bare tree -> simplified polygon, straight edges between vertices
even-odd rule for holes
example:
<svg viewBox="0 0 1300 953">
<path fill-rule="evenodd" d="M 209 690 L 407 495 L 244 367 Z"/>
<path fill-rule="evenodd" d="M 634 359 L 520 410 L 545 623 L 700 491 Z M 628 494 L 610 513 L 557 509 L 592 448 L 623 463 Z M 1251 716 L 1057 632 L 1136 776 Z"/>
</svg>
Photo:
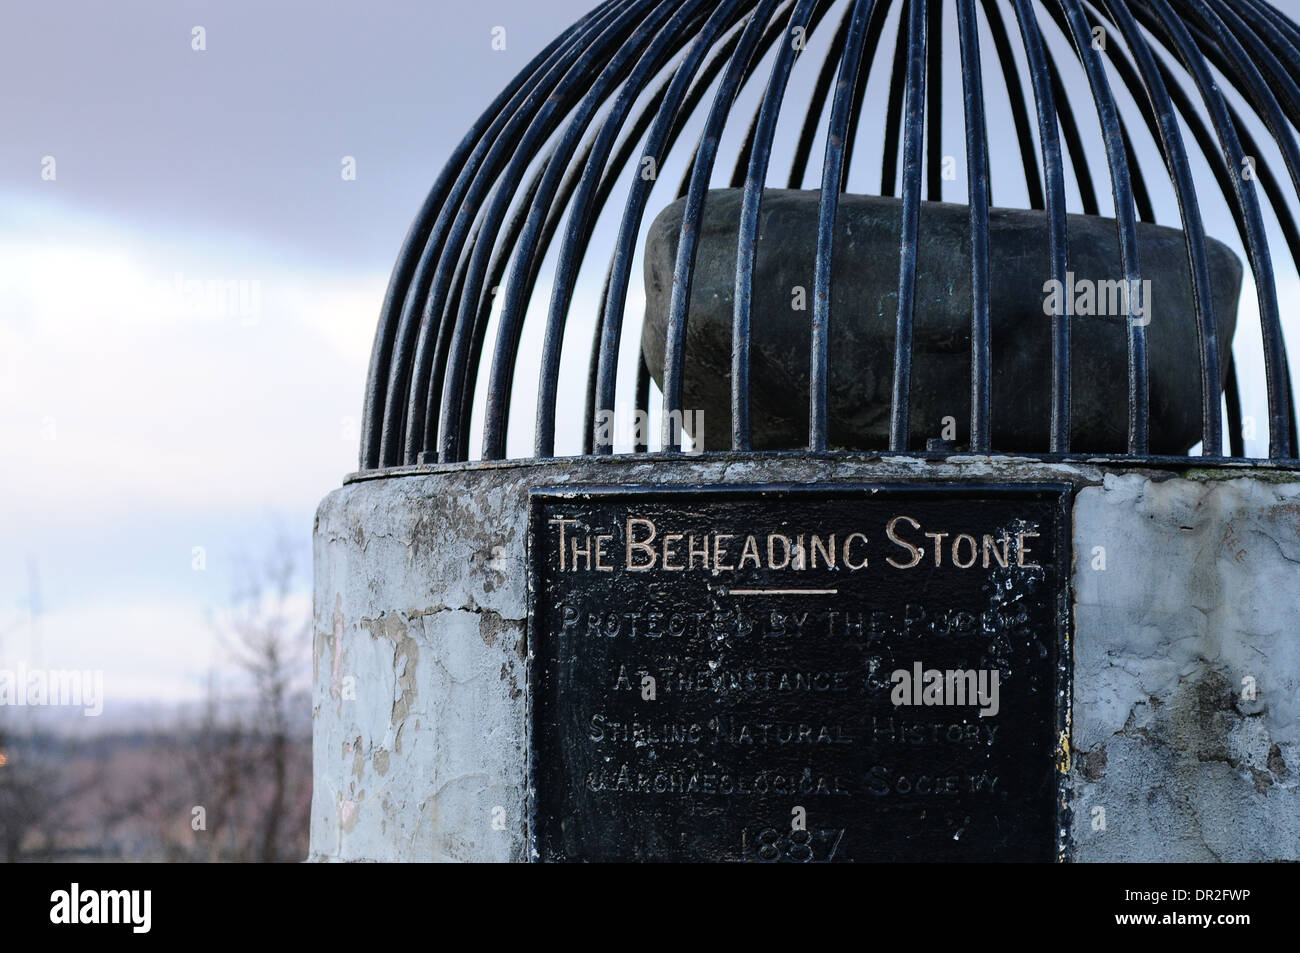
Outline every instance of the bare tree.
<svg viewBox="0 0 1300 953">
<path fill-rule="evenodd" d="M 16 721 L 6 725 L 0 722 L 0 755 L 4 756 L 0 770 L 0 862 L 48 859 L 57 849 L 61 838 L 68 826 L 67 807 L 102 784 L 103 771 L 96 765 L 87 772 L 74 773 L 62 770 L 64 744 L 50 734 L 38 732 L 30 724 L 15 732 Z"/>
<path fill-rule="evenodd" d="M 60 803 L 69 793 L 69 785 L 58 770 L 58 758 L 51 751 L 52 739 L 37 732 L 29 718 L 19 731 L 19 716 L 17 712 L 3 712 L 0 719 L 0 861 L 13 862 L 23 859 L 38 859 L 41 852 L 48 853 L 56 839 Z M 27 630 L 29 651 L 39 652 L 41 606 L 39 569 L 36 560 L 28 555 L 28 612 L 11 623 L 0 634 L 1 638 L 22 629 Z"/>
<path fill-rule="evenodd" d="M 0 860 L 9 863 L 23 859 L 27 843 L 36 832 L 43 827 L 48 814 L 46 795 L 53 781 L 47 768 L 36 758 L 34 747 L 0 723 L 0 754 L 4 759 L 4 764 L 0 766 Z"/>
<path fill-rule="evenodd" d="M 245 561 L 242 574 L 225 627 L 221 630 L 222 642 L 236 664 L 251 677 L 256 699 L 256 720 L 248 739 L 258 758 L 258 772 L 264 776 L 266 788 L 260 808 L 261 833 L 254 858 L 265 863 L 285 859 L 282 849 L 287 826 L 296 833 L 305 829 L 306 817 L 300 817 L 302 799 L 290 791 L 291 784 L 311 783 L 290 753 L 291 720 L 289 706 L 295 682 L 304 675 L 312 621 L 309 612 L 295 611 L 293 598 L 299 574 L 294 548 L 282 535 L 261 562 Z"/>
<path fill-rule="evenodd" d="M 293 547 L 281 536 L 262 559 L 242 559 L 229 608 L 211 620 L 225 658 L 209 675 L 205 701 L 194 714 L 154 735 L 151 745 L 156 755 L 142 774 L 114 798 L 113 822 L 130 831 L 146 831 L 156 859 L 220 862 L 271 862 L 306 858 L 311 784 L 309 725 L 310 697 L 296 688 L 306 684 L 311 613 L 297 598 L 301 581 Z"/>
<path fill-rule="evenodd" d="M 53 859 L 70 855 L 175 861 L 280 861 L 305 859 L 310 811 L 311 766 L 308 679 L 311 620 L 293 547 L 282 536 L 261 560 L 244 559 L 230 607 L 213 622 L 227 659 L 210 674 L 206 701 L 198 710 L 155 727 L 73 739 L 35 731 L 16 711 L 0 711 L 0 861 Z"/>
</svg>

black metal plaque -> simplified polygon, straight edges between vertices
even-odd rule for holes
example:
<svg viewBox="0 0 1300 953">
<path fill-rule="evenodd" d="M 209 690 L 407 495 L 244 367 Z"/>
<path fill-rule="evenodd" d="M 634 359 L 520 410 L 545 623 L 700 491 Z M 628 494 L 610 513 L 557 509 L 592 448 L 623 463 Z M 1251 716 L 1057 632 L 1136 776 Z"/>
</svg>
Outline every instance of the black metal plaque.
<svg viewBox="0 0 1300 953">
<path fill-rule="evenodd" d="M 1064 770 L 1070 694 L 1068 486 L 959 486 L 595 488 L 535 491 L 530 516 L 530 703 L 531 842 L 537 860 L 846 862 L 853 861 L 1049 861 L 1065 858 Z"/>
</svg>

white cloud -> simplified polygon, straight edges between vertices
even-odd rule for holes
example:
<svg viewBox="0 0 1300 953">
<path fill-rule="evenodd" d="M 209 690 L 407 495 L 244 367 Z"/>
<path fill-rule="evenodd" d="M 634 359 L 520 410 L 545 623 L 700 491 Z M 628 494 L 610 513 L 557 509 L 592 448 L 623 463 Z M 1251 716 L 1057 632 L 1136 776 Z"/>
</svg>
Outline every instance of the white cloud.
<svg viewBox="0 0 1300 953">
<path fill-rule="evenodd" d="M 6 504 L 24 510 L 47 503 L 64 519 L 92 519 L 111 509 L 159 505 L 309 507 L 355 466 L 356 435 L 368 353 L 387 276 L 320 276 L 266 262 L 193 258 L 138 236 L 115 234 L 67 242 L 49 234 L 30 241 L 0 237 L 0 251 L 8 265 L 0 274 L 0 462 L 7 475 Z"/>
<path fill-rule="evenodd" d="M 103 669 L 108 702 L 125 699 L 176 700 L 201 696 L 209 668 L 231 669 L 204 618 L 224 600 L 234 547 L 261 548 L 278 516 L 294 542 L 306 547 L 310 511 L 356 464 L 358 418 L 371 341 L 387 275 L 317 275 L 227 236 L 221 246 L 177 238 L 169 242 L 79 219 L 62 220 L 48 212 L 38 227 L 18 220 L 0 231 L 0 382 L 0 464 L 6 492 L 1 495 L 0 657 L 50 668 Z M 42 586 L 39 631 L 22 619 L 29 597 L 22 560 L 37 560 Z M 209 572 L 200 578 L 190 571 L 191 546 L 208 545 Z M 301 618 L 309 617 L 305 591 L 295 604 Z M 208 291 L 233 290 L 236 298 L 217 301 Z"/>
<path fill-rule="evenodd" d="M 94 606 L 47 612 L 40 616 L 38 640 L 27 625 L 10 630 L 0 653 L 0 666 L 13 669 L 21 662 L 30 669 L 103 671 L 106 710 L 119 700 L 141 698 L 171 701 L 201 698 L 206 675 L 217 656 L 214 633 L 194 606 L 179 604 L 140 604 L 113 606 Z"/>
</svg>

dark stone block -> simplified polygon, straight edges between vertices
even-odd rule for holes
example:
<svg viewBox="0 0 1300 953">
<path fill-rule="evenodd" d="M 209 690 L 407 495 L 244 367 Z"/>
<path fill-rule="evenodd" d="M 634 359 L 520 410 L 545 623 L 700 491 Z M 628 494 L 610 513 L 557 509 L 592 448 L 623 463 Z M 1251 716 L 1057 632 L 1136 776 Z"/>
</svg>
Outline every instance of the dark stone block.
<svg viewBox="0 0 1300 953">
<path fill-rule="evenodd" d="M 834 251 L 830 343 L 829 440 L 837 448 L 878 449 L 887 446 L 899 264 L 900 202 L 892 198 L 846 195 L 841 198 Z M 767 190 L 761 210 L 751 334 L 751 403 L 754 449 L 796 449 L 807 445 L 810 331 L 819 192 Z M 1051 394 L 1051 318 L 1043 313 L 1050 270 L 1047 217 L 1043 212 L 995 209 L 990 214 L 992 319 L 992 445 L 997 451 L 1046 452 L 1049 445 Z M 968 208 L 944 203 L 922 204 L 912 374 L 910 447 L 919 449 L 941 434 L 944 416 L 956 418 L 957 446 L 969 445 L 971 288 Z M 1142 278 L 1151 280 L 1147 334 L 1150 374 L 1151 453 L 1184 453 L 1201 439 L 1200 353 L 1184 233 L 1170 228 L 1141 223 L 1138 238 Z M 706 202 L 688 318 L 682 400 L 686 409 L 705 411 L 705 449 L 729 449 L 731 332 L 741 190 L 710 190 Z M 1101 453 L 1127 450 L 1127 316 L 1119 314 L 1072 317 L 1072 451 Z M 642 347 L 654 380 L 662 384 L 664 336 L 684 200 L 662 211 L 649 230 L 645 258 L 646 310 Z M 1123 282 L 1115 223 L 1110 219 L 1072 214 L 1069 218 L 1070 269 L 1082 282 Z M 1242 265 L 1227 245 L 1208 241 L 1223 384 L 1242 280 Z M 795 310 L 794 288 L 803 287 L 806 310 Z"/>
</svg>

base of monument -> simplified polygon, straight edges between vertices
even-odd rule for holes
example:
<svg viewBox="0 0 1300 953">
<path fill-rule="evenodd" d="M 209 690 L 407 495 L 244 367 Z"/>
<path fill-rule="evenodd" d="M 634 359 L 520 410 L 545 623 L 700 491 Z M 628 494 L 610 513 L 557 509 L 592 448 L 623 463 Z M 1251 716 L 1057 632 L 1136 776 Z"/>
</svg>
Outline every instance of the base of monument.
<svg viewBox="0 0 1300 953">
<path fill-rule="evenodd" d="M 321 502 L 315 527 L 314 759 L 311 858 L 322 861 L 527 861 L 534 849 L 529 773 L 528 533 L 531 490 L 544 487 L 783 485 L 1066 485 L 1069 504 L 1068 612 L 1073 686 L 1068 745 L 1055 754 L 1068 804 L 1067 857 L 1079 861 L 1255 861 L 1300 859 L 1300 645 L 1293 632 L 1300 607 L 1300 474 L 1257 467 L 1167 470 L 984 457 L 919 458 L 865 454 L 778 458 L 733 453 L 670 458 L 640 456 L 421 467 L 396 475 L 356 477 Z M 916 797 L 921 776 L 929 799 L 988 793 L 968 780 L 977 770 L 889 773 L 888 797 Z M 942 725 L 974 725 L 934 744 L 958 755 L 1008 713 L 992 717 L 943 714 Z M 930 737 L 922 730 L 871 740 L 894 748 Z M 928 710 L 901 707 L 895 722 L 912 722 Z M 868 552 L 856 542 L 850 552 L 855 566 Z M 861 737 L 831 725 L 828 738 Z"/>
</svg>

